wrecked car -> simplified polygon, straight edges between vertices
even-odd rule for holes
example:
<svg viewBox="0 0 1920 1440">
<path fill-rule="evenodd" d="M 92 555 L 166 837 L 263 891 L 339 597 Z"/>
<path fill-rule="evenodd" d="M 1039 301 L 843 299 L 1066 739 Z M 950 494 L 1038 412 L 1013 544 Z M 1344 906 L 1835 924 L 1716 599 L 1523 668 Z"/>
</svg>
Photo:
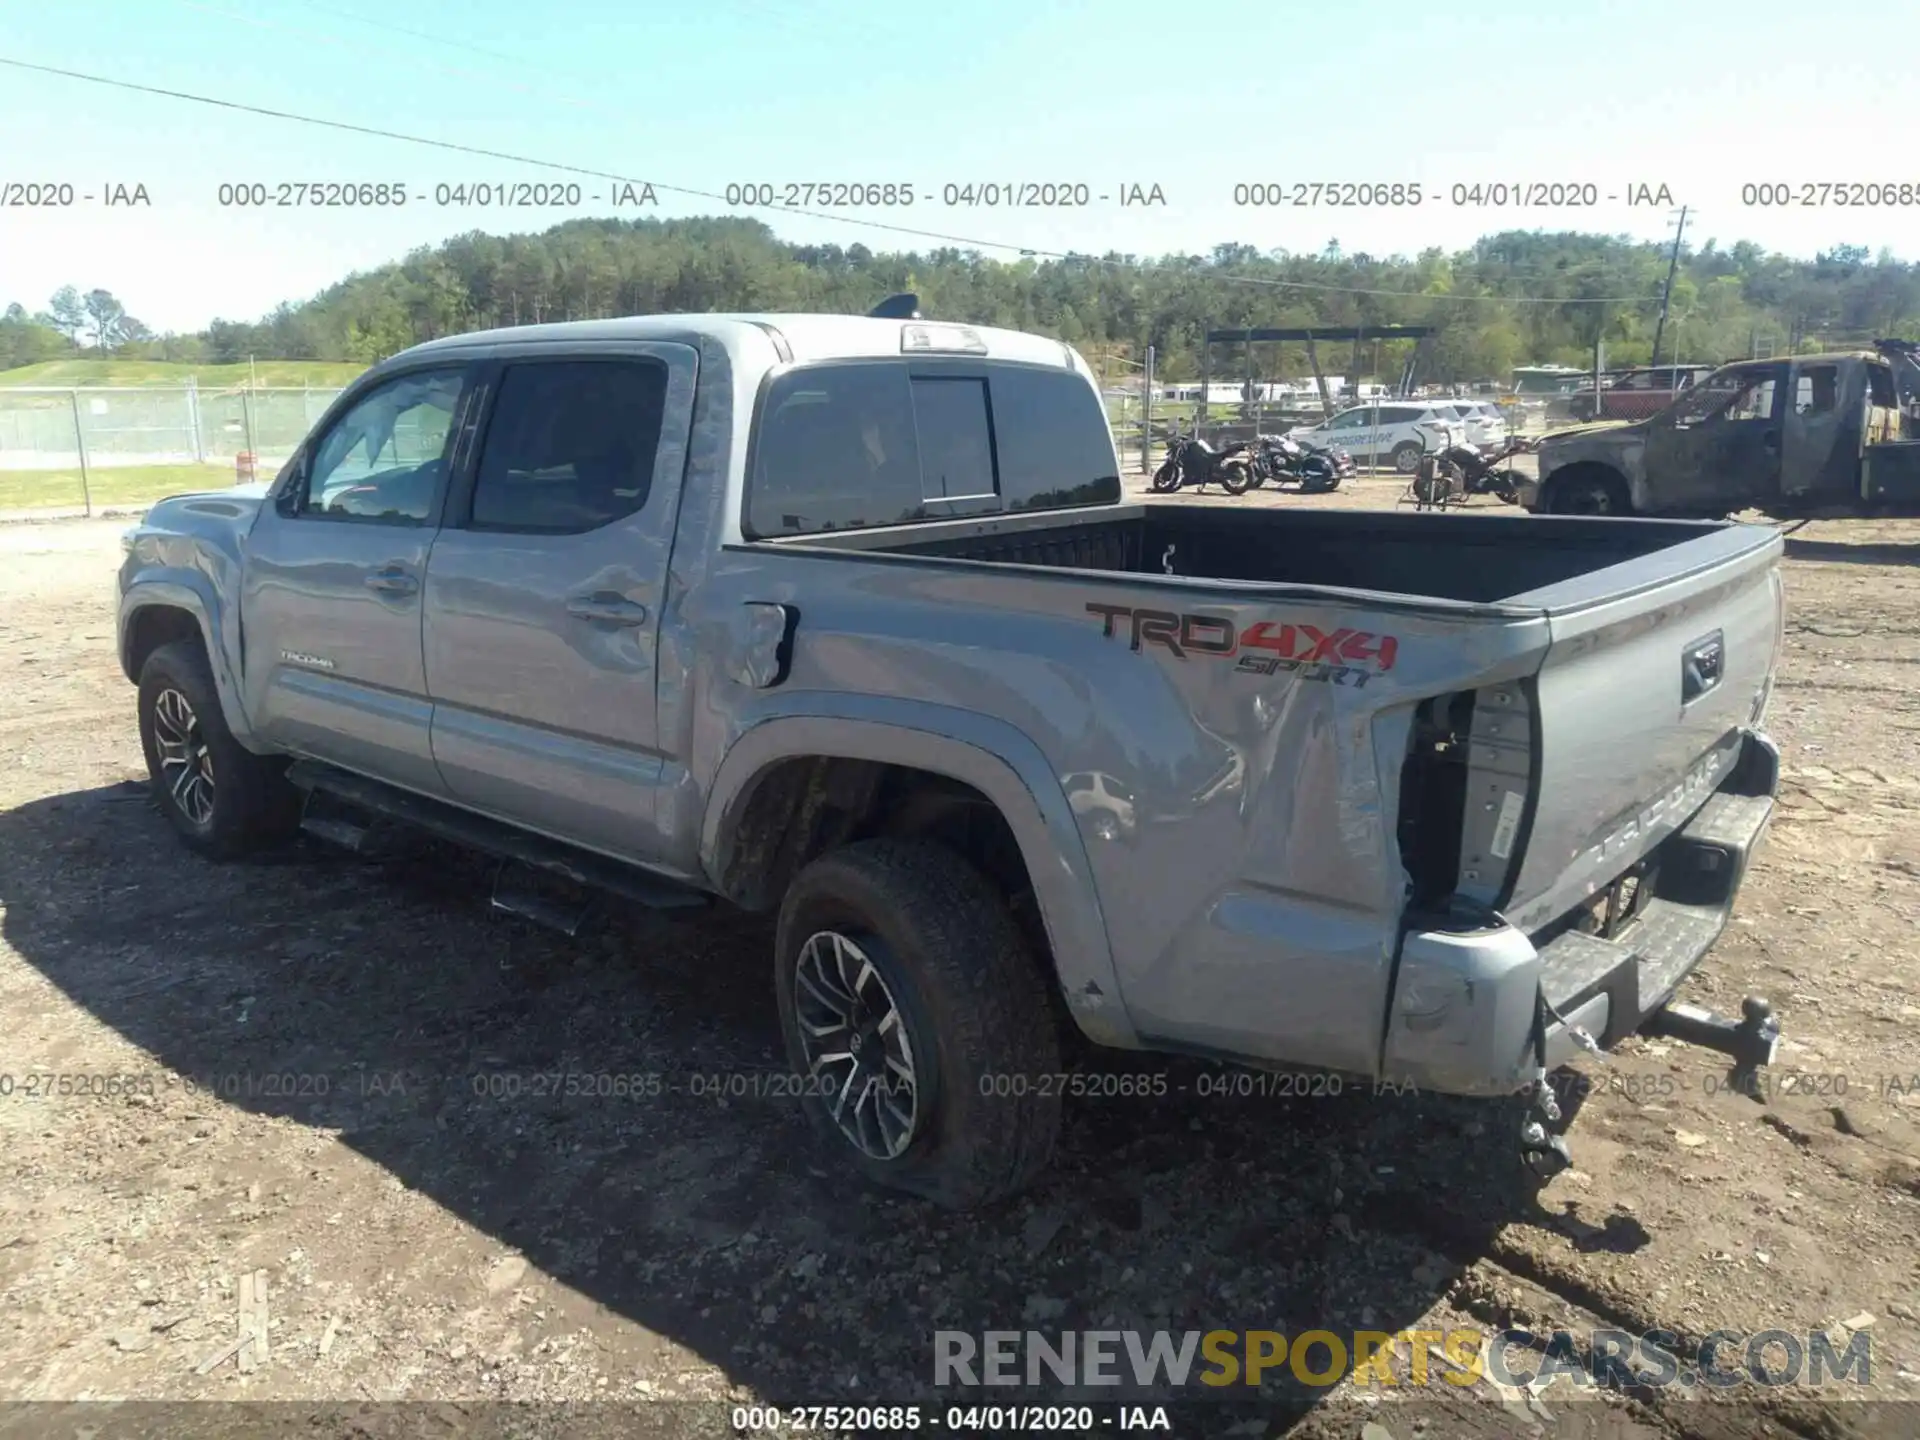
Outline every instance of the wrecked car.
<svg viewBox="0 0 1920 1440">
<path fill-rule="evenodd" d="M 495 905 L 572 931 L 606 891 L 674 911 L 723 903 L 776 917 L 767 980 L 791 1066 L 777 1078 L 816 1127 L 839 1172 L 966 1208 L 1027 1186 L 1052 1155 L 1066 1098 L 1120 1077 L 1072 1069 L 1082 1046 L 1165 1052 L 1534 1103 L 1517 1146 L 1530 1165 L 1560 1163 L 1549 1068 L 1679 1014 L 1668 1001 L 1722 931 L 1773 804 L 1778 754 L 1762 730 L 1782 629 L 1779 535 L 1753 526 L 1210 508 L 1129 499 L 1092 371 L 1070 346 L 1032 334 L 880 316 L 692 314 L 529 326 L 437 339 L 382 362 L 341 395 L 271 485 L 166 499 L 129 533 L 119 583 L 118 644 L 159 809 L 183 843 L 213 858 L 244 856 L 305 831 L 355 847 L 422 830 L 500 856 Z M 1766 1016 L 1697 1020 L 1696 1039 L 1764 1064 L 1774 1035 Z"/>
<path fill-rule="evenodd" d="M 1872 351 L 1740 362 L 1716 370 L 1645 421 L 1577 426 L 1551 433 L 1538 446 L 1538 477 L 1519 486 L 1520 502 L 1527 510 L 1548 514 L 1722 517 L 1752 508 L 1782 518 L 1818 512 L 1854 512 L 1920 504 L 1920 372 L 1907 342 L 1883 341 Z"/>
</svg>

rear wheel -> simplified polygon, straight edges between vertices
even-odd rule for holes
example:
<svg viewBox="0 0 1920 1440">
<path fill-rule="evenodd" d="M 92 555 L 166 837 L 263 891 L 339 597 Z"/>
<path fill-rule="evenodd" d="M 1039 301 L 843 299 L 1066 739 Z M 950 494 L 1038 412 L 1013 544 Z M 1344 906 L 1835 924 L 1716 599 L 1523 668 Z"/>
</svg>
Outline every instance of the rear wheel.
<svg viewBox="0 0 1920 1440">
<path fill-rule="evenodd" d="M 1401 474 L 1412 474 L 1417 469 L 1423 450 L 1419 443 L 1410 441 L 1396 446 L 1391 453 L 1391 459 L 1394 469 Z"/>
<path fill-rule="evenodd" d="M 216 858 L 230 858 L 286 840 L 299 827 L 299 794 L 284 776 L 285 761 L 253 754 L 240 745 L 228 729 L 208 660 L 197 642 L 176 642 L 157 648 L 142 666 L 138 697 L 138 723 L 156 802 L 180 838 L 193 849 Z"/>
<path fill-rule="evenodd" d="M 1340 483 L 1340 477 L 1332 462 L 1320 457 L 1311 457 L 1302 464 L 1302 489 L 1309 493 L 1324 493 L 1337 489 Z"/>
<path fill-rule="evenodd" d="M 1227 462 L 1219 468 L 1219 481 L 1228 494 L 1237 495 L 1244 494 L 1252 484 L 1252 469 L 1243 461 L 1235 460 Z"/>
<path fill-rule="evenodd" d="M 1060 1125 L 1060 1096 L 1048 1078 L 1061 1070 L 1061 1051 L 1045 980 L 1007 905 L 990 881 L 956 852 L 929 840 L 888 838 L 858 842 L 813 861 L 795 878 L 781 906 L 776 945 L 776 992 L 790 1063 L 801 1080 L 801 1106 L 840 1164 L 871 1182 L 922 1196 L 951 1209 L 970 1209 L 1010 1195 L 1030 1185 L 1051 1158 Z"/>
</svg>

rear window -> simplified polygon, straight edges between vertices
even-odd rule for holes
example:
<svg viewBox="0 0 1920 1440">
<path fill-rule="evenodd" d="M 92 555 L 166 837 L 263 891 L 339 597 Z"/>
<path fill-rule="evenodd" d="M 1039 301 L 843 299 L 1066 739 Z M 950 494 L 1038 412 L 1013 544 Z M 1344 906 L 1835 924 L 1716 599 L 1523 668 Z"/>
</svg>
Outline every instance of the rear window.
<svg viewBox="0 0 1920 1440">
<path fill-rule="evenodd" d="M 1007 364 L 881 361 L 822 364 L 795 369 L 773 381 L 761 403 L 742 526 L 751 539 L 956 517 L 1117 501 L 1122 491 L 1105 414 L 1093 390 L 1077 372 Z"/>
</svg>

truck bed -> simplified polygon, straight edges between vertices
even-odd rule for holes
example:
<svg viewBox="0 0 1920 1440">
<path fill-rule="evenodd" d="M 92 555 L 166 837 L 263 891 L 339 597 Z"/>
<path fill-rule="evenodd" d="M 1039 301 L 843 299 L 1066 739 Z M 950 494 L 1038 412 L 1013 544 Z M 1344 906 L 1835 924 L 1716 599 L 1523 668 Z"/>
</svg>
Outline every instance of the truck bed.
<svg viewBox="0 0 1920 1440">
<path fill-rule="evenodd" d="M 1759 722 L 1783 618 L 1777 561 L 1784 542 L 1773 527 L 1718 522 L 1572 517 L 1423 515 L 1148 503 L 839 532 L 765 543 L 800 555 L 957 570 L 1004 577 L 1003 591 L 961 583 L 925 587 L 954 607 L 982 603 L 1024 611 L 1043 624 L 1085 627 L 1085 611 L 1223 618 L 1241 638 L 1260 623 L 1300 621 L 1322 633 L 1393 635 L 1402 658 L 1389 685 L 1340 691 L 1341 704 L 1365 709 L 1447 689 L 1448 665 L 1523 678 L 1534 731 L 1523 787 L 1534 800 L 1517 872 L 1503 890 L 1505 915 L 1526 931 L 1557 919 L 1620 875 L 1698 807 L 1738 760 L 1744 730 Z M 1225 733 L 1234 689 L 1187 678 L 1193 666 L 1161 649 L 1149 657 L 1203 726 Z M 901 598 L 922 589 L 913 582 L 883 588 Z M 1238 640 L 1221 654 L 1237 660 L 1248 652 Z"/>
<path fill-rule="evenodd" d="M 1229 583 L 1310 587 L 1364 595 L 1370 602 L 1428 601 L 1551 608 L 1628 593 L 1766 546 L 1774 537 L 1769 529 L 1704 522 L 1511 515 L 1459 516 L 1196 506 L 1155 503 L 813 535 L 788 544 L 870 552 Z M 1686 561 L 1662 553 L 1692 542 Z"/>
</svg>

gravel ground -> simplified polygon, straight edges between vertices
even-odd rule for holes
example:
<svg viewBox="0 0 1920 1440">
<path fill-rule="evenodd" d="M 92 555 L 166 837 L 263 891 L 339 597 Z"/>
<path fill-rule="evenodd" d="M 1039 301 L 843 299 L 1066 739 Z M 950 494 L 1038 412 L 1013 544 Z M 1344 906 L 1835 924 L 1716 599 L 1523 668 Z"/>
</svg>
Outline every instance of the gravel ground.
<svg viewBox="0 0 1920 1440">
<path fill-rule="evenodd" d="M 1920 522 L 1813 523 L 1790 540 L 1788 650 L 1772 718 L 1789 766 L 1780 811 L 1729 931 L 1682 996 L 1727 1011 L 1750 991 L 1772 998 L 1788 1036 L 1768 1095 L 1729 1094 L 1715 1056 L 1643 1039 L 1581 1072 L 1592 1082 L 1570 1130 L 1577 1167 L 1539 1188 L 1516 1171 L 1513 1109 L 1427 1097 L 1197 1098 L 1191 1067 L 1140 1057 L 1133 1069 L 1175 1077 L 1165 1097 L 1078 1102 L 1056 1167 L 1031 1196 L 972 1219 L 858 1189 L 820 1166 L 794 1107 L 699 1079 L 781 1069 L 761 920 L 632 914 L 572 940 L 490 914 L 485 866 L 439 850 L 378 864 L 306 843 L 273 862 L 214 867 L 176 846 L 144 796 L 131 691 L 114 664 L 110 588 L 121 521 L 0 526 L 0 1141 L 0 1401 L 282 1401 L 289 1410 L 155 1410 L 156 1434 L 298 1416 L 303 1434 L 469 1432 L 502 1412 L 479 1401 L 639 1402 L 634 1410 L 569 1409 L 555 1426 L 615 1416 L 612 1433 L 731 1433 L 728 1404 L 952 1403 L 1038 1396 L 933 1388 L 933 1331 L 1002 1329 L 1667 1330 L 1684 1359 L 1716 1328 L 1869 1335 L 1871 1383 L 1822 1390 L 1674 1387 L 1596 1397 L 1565 1377 L 1544 1388 L 1304 1386 L 1275 1372 L 1254 1401 L 1173 1407 L 1175 1433 L 1261 1435 L 1894 1436 L 1919 1430 L 1920 1335 L 1920 1010 L 1914 993 L 1920 908 Z M 253 1275 L 264 1272 L 269 1350 L 251 1370 L 226 1358 Z M 551 1073 L 631 1077 L 622 1094 L 531 1094 Z M 1389 506 L 1403 482 L 1369 477 L 1318 504 Z M 55 1412 L 10 1404 L 0 1430 L 27 1434 Z M 1306 504 L 1264 491 L 1237 503 Z"/>
</svg>

